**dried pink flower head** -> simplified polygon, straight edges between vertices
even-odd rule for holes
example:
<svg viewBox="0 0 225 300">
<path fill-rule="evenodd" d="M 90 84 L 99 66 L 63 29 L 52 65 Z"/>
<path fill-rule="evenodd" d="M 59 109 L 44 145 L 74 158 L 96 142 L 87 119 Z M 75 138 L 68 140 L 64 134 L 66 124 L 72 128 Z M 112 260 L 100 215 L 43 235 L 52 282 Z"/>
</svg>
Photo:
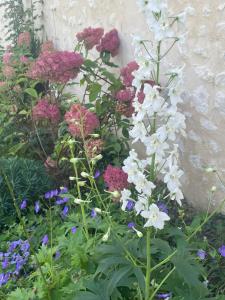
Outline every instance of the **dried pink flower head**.
<svg viewBox="0 0 225 300">
<path fill-rule="evenodd" d="M 19 46 L 23 46 L 30 47 L 31 41 L 31 36 L 29 32 L 28 31 L 26 32 L 20 33 L 17 40 L 17 45 Z"/>
<path fill-rule="evenodd" d="M 57 166 L 57 162 L 54 160 L 49 156 L 48 156 L 44 164 L 44 166 L 45 166 L 47 170 L 56 168 Z"/>
<path fill-rule="evenodd" d="M 53 104 L 49 103 L 48 99 L 44 98 L 45 99 L 40 99 L 36 105 L 33 108 L 32 112 L 33 118 L 35 121 L 44 120 L 48 120 L 53 123 L 58 123 L 60 119 L 60 112 L 58 106 L 55 104 Z"/>
<path fill-rule="evenodd" d="M 89 134 L 93 133 L 94 130 L 99 127 L 99 121 L 95 113 L 91 112 L 85 107 L 80 104 L 74 104 L 70 109 L 65 115 L 65 119 L 69 126 L 69 130 L 72 135 L 76 137 L 81 137 L 86 138 Z"/>
<path fill-rule="evenodd" d="M 117 167 L 113 167 L 112 165 L 108 165 L 103 175 L 104 180 L 108 187 L 109 191 L 121 191 L 126 188 L 127 188 L 129 184 L 128 183 L 127 178 L 128 180 L 128 176 L 121 168 Z"/>
<path fill-rule="evenodd" d="M 13 87 L 13 91 L 17 93 L 21 93 L 22 89 L 21 89 L 20 85 L 16 85 Z"/>
<path fill-rule="evenodd" d="M 56 51 L 54 45 L 52 41 L 45 41 L 41 46 L 41 53 L 49 52 L 53 52 Z"/>
<path fill-rule="evenodd" d="M 123 84 L 128 87 L 131 87 L 132 85 L 132 84 L 134 77 L 132 74 L 135 70 L 138 70 L 139 66 L 136 61 L 131 61 L 131 62 L 127 64 L 124 68 L 121 69 L 121 75 L 123 80 Z"/>
<path fill-rule="evenodd" d="M 102 152 L 104 144 L 104 141 L 101 139 L 92 139 L 88 140 L 85 144 L 87 155 L 89 158 L 93 158 Z"/>
<path fill-rule="evenodd" d="M 23 55 L 20 57 L 20 62 L 24 64 L 28 64 L 29 62 L 29 58 Z"/>
<path fill-rule="evenodd" d="M 78 74 L 80 68 L 84 61 L 83 57 L 78 53 L 74 52 L 62 51 L 57 51 L 53 52 L 46 52 L 42 53 L 39 57 L 31 66 L 27 74 L 30 78 L 34 79 L 43 80 L 49 80 L 50 82 L 61 83 L 66 83 L 70 80 L 75 78 Z"/>
<path fill-rule="evenodd" d="M 134 111 L 134 107 L 133 107 L 131 102 L 118 102 L 116 105 L 116 111 L 122 115 L 123 115 L 128 118 L 129 118 L 133 115 Z"/>
<path fill-rule="evenodd" d="M 110 52 L 113 57 L 117 55 L 119 50 L 120 42 L 119 35 L 118 37 L 118 32 L 115 28 L 104 35 L 101 40 L 99 45 L 95 48 L 100 52 L 106 51 Z"/>
<path fill-rule="evenodd" d="M 127 101 L 129 102 L 133 100 L 135 96 L 135 91 L 133 89 L 127 88 L 122 90 L 121 90 L 117 92 L 116 97 L 117 100 L 120 101 L 124 102 L 124 101 L 128 102 Z"/>
<path fill-rule="evenodd" d="M 95 46 L 98 45 L 104 33 L 104 29 L 102 28 L 97 28 L 87 27 L 89 28 L 85 28 L 82 32 L 77 33 L 76 38 L 77 36 L 78 41 L 81 42 L 83 41 L 86 48 L 86 49 L 90 50 L 91 49 Z"/>
<path fill-rule="evenodd" d="M 13 55 L 13 53 L 12 52 L 8 52 L 8 51 L 4 53 L 3 58 L 3 64 L 8 65 L 11 63 L 11 59 Z"/>
<path fill-rule="evenodd" d="M 15 75 L 15 70 L 12 66 L 6 65 L 5 65 L 2 70 L 2 72 L 6 79 L 10 79 L 14 77 Z"/>
</svg>

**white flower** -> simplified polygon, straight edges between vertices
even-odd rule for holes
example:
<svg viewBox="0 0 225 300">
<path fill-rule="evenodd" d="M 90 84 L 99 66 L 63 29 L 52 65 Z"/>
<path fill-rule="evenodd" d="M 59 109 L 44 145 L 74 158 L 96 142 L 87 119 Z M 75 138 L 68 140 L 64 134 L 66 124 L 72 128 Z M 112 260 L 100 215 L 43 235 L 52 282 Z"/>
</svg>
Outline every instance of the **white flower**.
<svg viewBox="0 0 225 300">
<path fill-rule="evenodd" d="M 109 227 L 106 233 L 102 238 L 103 243 L 104 242 L 108 241 L 110 234 L 111 228 Z"/>
<path fill-rule="evenodd" d="M 131 194 L 130 190 L 125 189 L 121 191 L 121 197 L 120 201 L 122 202 L 122 206 L 121 208 L 124 212 L 127 206 L 129 198 L 130 200 Z"/>
<path fill-rule="evenodd" d="M 151 204 L 147 210 L 141 212 L 142 217 L 148 219 L 144 227 L 151 227 L 151 226 L 157 229 L 163 229 L 165 221 L 169 221 L 170 219 L 170 217 L 165 213 L 159 210 L 158 206 L 155 204 Z"/>
<path fill-rule="evenodd" d="M 137 214 L 137 215 L 141 213 L 141 211 L 143 211 L 147 209 L 148 205 L 148 197 L 143 195 L 139 195 L 138 197 L 138 201 L 135 203 L 135 207 L 134 208 Z"/>
</svg>

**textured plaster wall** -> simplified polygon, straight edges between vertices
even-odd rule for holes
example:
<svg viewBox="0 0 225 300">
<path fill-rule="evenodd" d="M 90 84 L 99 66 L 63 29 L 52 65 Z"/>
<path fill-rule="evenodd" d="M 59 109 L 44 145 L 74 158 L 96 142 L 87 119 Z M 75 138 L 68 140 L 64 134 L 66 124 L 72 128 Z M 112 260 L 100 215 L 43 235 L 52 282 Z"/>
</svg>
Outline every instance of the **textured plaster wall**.
<svg viewBox="0 0 225 300">
<path fill-rule="evenodd" d="M 189 6 L 193 8 L 187 22 L 188 36 L 187 43 L 180 49 L 174 49 L 164 65 L 172 63 L 179 65 L 186 64 L 185 75 L 185 90 L 183 110 L 187 118 L 187 139 L 180 141 L 182 166 L 185 172 L 183 180 L 183 190 L 187 199 L 197 207 L 206 208 L 208 204 L 207 191 L 215 184 L 218 188 L 215 196 L 217 204 L 225 195 L 225 190 L 215 177 L 215 175 L 205 173 L 204 167 L 209 165 L 218 168 L 225 180 L 225 49 L 225 2 L 221 0 L 170 0 L 172 10 L 180 13 L 185 7 Z M 61 49 L 73 49 L 75 38 L 75 33 L 88 26 L 102 26 L 106 29 L 117 28 L 120 33 L 122 44 L 117 60 L 120 65 L 124 65 L 133 58 L 133 51 L 131 34 L 136 34 L 145 37 L 150 35 L 144 18 L 139 11 L 135 0 L 44 0 L 43 15 L 43 20 L 45 28 L 45 37 L 54 41 L 55 45 Z"/>
</svg>

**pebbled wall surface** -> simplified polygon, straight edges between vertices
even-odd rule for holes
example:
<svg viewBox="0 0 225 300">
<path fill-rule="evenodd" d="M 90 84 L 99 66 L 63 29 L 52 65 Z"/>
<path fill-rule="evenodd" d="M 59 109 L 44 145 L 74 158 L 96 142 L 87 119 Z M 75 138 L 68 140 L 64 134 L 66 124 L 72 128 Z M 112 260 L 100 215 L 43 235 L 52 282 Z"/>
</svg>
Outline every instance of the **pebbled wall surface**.
<svg viewBox="0 0 225 300">
<path fill-rule="evenodd" d="M 208 192 L 214 184 L 218 187 L 214 197 L 213 204 L 218 204 L 225 196 L 225 189 L 218 179 L 215 174 L 207 174 L 203 169 L 207 166 L 213 166 L 220 171 L 221 177 L 225 179 L 225 52 L 225 0 L 169 0 L 172 10 L 179 12 L 188 6 L 193 8 L 187 22 L 188 36 L 186 44 L 180 49 L 175 49 L 170 54 L 164 65 L 164 71 L 167 64 L 186 65 L 185 74 L 185 86 L 184 103 L 182 108 L 187 118 L 187 138 L 179 141 L 181 148 L 181 161 L 185 174 L 183 178 L 183 190 L 186 198 L 198 208 L 208 208 Z M 43 11 L 43 21 L 45 30 L 44 37 L 53 40 L 58 49 L 73 49 L 75 42 L 75 34 L 88 26 L 103 26 L 106 30 L 114 28 L 118 29 L 122 43 L 117 62 L 122 66 L 133 59 L 133 50 L 131 33 L 145 37 L 151 37 L 144 18 L 139 11 L 135 0 L 44 0 Z M 26 0 L 28 6 L 30 0 Z"/>
</svg>

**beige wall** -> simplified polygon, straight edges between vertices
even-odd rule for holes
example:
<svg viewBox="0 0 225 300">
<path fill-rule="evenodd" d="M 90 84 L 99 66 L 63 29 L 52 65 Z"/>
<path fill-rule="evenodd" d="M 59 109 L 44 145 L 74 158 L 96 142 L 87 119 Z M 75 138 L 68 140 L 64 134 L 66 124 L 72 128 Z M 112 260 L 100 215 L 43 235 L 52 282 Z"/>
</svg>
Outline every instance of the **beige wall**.
<svg viewBox="0 0 225 300">
<path fill-rule="evenodd" d="M 221 0 L 172 0 L 174 11 L 179 12 L 188 6 L 192 7 L 192 15 L 188 17 L 187 27 L 189 32 L 187 43 L 182 49 L 177 49 L 172 52 L 166 64 L 174 62 L 177 66 L 186 63 L 185 78 L 185 88 L 186 92 L 184 98 L 185 102 L 182 108 L 187 117 L 187 140 L 180 141 L 182 152 L 182 164 L 185 171 L 183 189 L 187 198 L 198 207 L 208 207 L 207 191 L 215 184 L 219 188 L 216 194 L 217 202 L 225 195 L 225 190 L 214 176 L 206 174 L 202 169 L 206 166 L 211 165 L 219 169 L 222 173 L 222 178 L 225 173 L 225 2 Z M 44 0 L 44 24 L 46 37 L 53 40 L 58 48 L 65 49 L 73 49 L 75 38 L 75 33 L 88 26 L 102 26 L 106 29 L 118 28 L 122 44 L 119 55 L 117 59 L 122 66 L 133 58 L 133 51 L 131 33 L 145 37 L 149 35 L 145 20 L 139 11 L 135 0 Z"/>
</svg>

